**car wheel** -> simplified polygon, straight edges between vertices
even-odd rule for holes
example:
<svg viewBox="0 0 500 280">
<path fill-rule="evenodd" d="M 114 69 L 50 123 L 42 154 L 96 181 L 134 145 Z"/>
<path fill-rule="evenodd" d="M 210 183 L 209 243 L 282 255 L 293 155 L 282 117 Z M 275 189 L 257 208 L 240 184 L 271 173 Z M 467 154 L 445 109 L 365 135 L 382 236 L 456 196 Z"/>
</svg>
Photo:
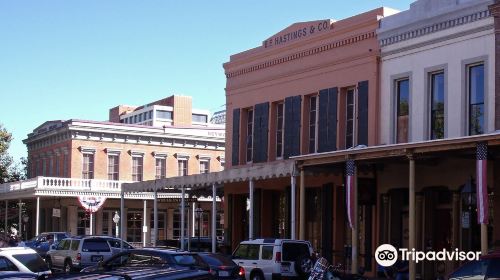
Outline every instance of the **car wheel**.
<svg viewBox="0 0 500 280">
<path fill-rule="evenodd" d="M 304 277 L 308 276 L 310 273 L 311 272 L 313 263 L 311 258 L 310 257 L 305 255 L 306 256 L 299 257 L 295 262 L 295 270 L 299 276 Z"/>
<path fill-rule="evenodd" d="M 66 260 L 68 261 L 65 261 L 63 269 L 64 274 L 65 273 L 69 273 L 73 271 L 73 269 L 72 264 L 70 260 Z"/>
<path fill-rule="evenodd" d="M 264 280 L 264 278 L 262 274 L 263 273 L 258 272 L 254 272 L 250 277 L 251 280 Z"/>
</svg>

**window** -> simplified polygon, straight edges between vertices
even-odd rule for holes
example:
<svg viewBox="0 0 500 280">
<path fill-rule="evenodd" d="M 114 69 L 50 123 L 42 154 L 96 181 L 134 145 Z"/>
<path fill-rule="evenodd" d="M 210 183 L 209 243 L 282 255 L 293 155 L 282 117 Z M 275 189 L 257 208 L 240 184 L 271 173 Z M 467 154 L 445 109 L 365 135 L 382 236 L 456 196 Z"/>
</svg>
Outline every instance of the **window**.
<svg viewBox="0 0 500 280">
<path fill-rule="evenodd" d="M 168 120 L 172 120 L 172 111 L 158 110 L 157 111 L 157 115 L 156 113 L 157 118 L 168 119 Z"/>
<path fill-rule="evenodd" d="M 18 271 L 18 269 L 11 261 L 4 257 L 0 257 L 0 271 Z"/>
<path fill-rule="evenodd" d="M 71 250 L 73 251 L 77 251 L 79 247 L 80 243 L 80 240 L 75 240 L 77 239 L 71 241 Z"/>
<path fill-rule="evenodd" d="M 94 154 L 86 153 L 84 153 L 83 156 L 82 179 L 93 179 L 94 177 Z"/>
<path fill-rule="evenodd" d="M 142 239 L 142 213 L 140 212 L 128 211 L 127 214 L 127 241 L 130 242 L 140 242 Z"/>
<path fill-rule="evenodd" d="M 354 88 L 351 88 L 347 90 L 346 95 L 346 130 L 345 141 L 346 149 L 353 147 L 355 144 L 354 138 L 355 136 L 354 130 L 355 132 L 355 92 Z"/>
<path fill-rule="evenodd" d="M 119 180 L 119 155 L 108 155 L 108 180 Z"/>
<path fill-rule="evenodd" d="M 181 214 L 179 210 L 177 209 L 175 209 L 173 215 L 173 238 L 175 239 L 179 239 L 181 235 Z M 184 230 L 185 235 L 189 234 L 188 233 L 188 226 L 186 221 L 184 224 L 185 229 Z M 187 218 L 187 214 L 186 212 L 186 216 Z"/>
<path fill-rule="evenodd" d="M 141 156 L 133 156 L 132 159 L 132 180 L 135 181 L 142 181 L 143 179 L 143 157 Z"/>
<path fill-rule="evenodd" d="M 430 106 L 431 111 L 430 118 L 430 139 L 440 139 L 444 138 L 444 76 L 444 72 L 439 72 L 437 73 L 432 73 L 430 76 L 430 86 L 431 102 Z"/>
<path fill-rule="evenodd" d="M 188 159 L 184 158 L 180 159 L 178 159 L 178 176 L 184 176 L 188 175 Z"/>
<path fill-rule="evenodd" d="M 282 158 L 283 156 L 283 147 L 284 149 L 283 141 L 284 133 L 283 135 L 284 123 L 284 104 L 279 102 L 276 106 L 276 121 L 277 119 L 276 128 L 276 157 L 278 158 Z"/>
<path fill-rule="evenodd" d="M 57 177 L 61 176 L 60 175 L 60 157 L 58 156 L 56 156 L 55 161 L 55 172 L 54 176 Z"/>
<path fill-rule="evenodd" d="M 69 170 L 68 159 L 68 155 L 66 154 L 64 154 L 63 159 L 63 177 L 68 178 L 69 176 Z"/>
<path fill-rule="evenodd" d="M 143 114 L 143 120 L 146 121 L 147 119 L 147 114 L 149 113 L 145 112 Z"/>
<path fill-rule="evenodd" d="M 317 129 L 317 106 L 318 100 L 317 96 L 311 96 L 309 101 L 309 153 L 316 153 L 317 149 L 316 147 Z"/>
<path fill-rule="evenodd" d="M 210 171 L 210 161 L 208 160 L 200 160 L 200 174 L 202 174 L 209 173 Z"/>
<path fill-rule="evenodd" d="M 192 122 L 203 123 L 207 123 L 208 119 L 208 116 L 203 114 L 192 114 Z"/>
<path fill-rule="evenodd" d="M 85 235 L 90 234 L 90 221 L 89 216 L 87 212 L 82 210 L 83 209 L 78 209 L 77 218 L 77 235 Z"/>
<path fill-rule="evenodd" d="M 407 78 L 405 79 L 398 80 L 395 82 L 396 90 L 396 104 L 397 108 L 396 113 L 396 143 L 404 143 L 408 142 L 409 120 L 409 79 Z"/>
<path fill-rule="evenodd" d="M 247 163 L 252 161 L 253 147 L 253 110 L 248 108 L 247 113 L 247 125 L 246 144 L 246 159 Z"/>
<path fill-rule="evenodd" d="M 234 254 L 234 258 L 236 259 L 257 260 L 259 259 L 259 252 L 260 246 L 256 244 L 240 244 L 236 250 Z"/>
<path fill-rule="evenodd" d="M 468 102 L 469 104 L 468 113 L 469 135 L 473 135 L 482 134 L 485 132 L 484 113 L 484 99 L 485 95 L 484 74 L 484 64 L 476 64 L 468 67 Z"/>
<path fill-rule="evenodd" d="M 129 119 L 128 123 L 131 124 L 133 123 L 133 117 L 131 117 L 133 116 L 129 117 Z"/>
<path fill-rule="evenodd" d="M 158 211 L 158 236 L 157 240 L 161 240 L 166 239 L 166 212 L 164 212 Z M 150 221 L 150 231 L 152 235 L 151 239 L 153 240 L 154 235 L 154 211 L 151 211 L 150 218 L 149 223 Z"/>
<path fill-rule="evenodd" d="M 137 123 L 138 117 L 136 114 L 134 117 L 134 123 Z"/>
<path fill-rule="evenodd" d="M 138 114 L 138 121 L 139 123 L 142 122 L 142 114 Z"/>
<path fill-rule="evenodd" d="M 272 260 L 273 256 L 273 252 L 274 246 L 270 245 L 272 246 L 262 246 L 261 253 L 261 259 L 264 260 Z"/>
<path fill-rule="evenodd" d="M 49 165 L 48 168 L 48 176 L 52 176 L 50 177 L 54 176 L 53 163 L 53 158 L 52 155 L 49 159 L 48 164 Z"/>
<path fill-rule="evenodd" d="M 166 177 L 166 158 L 156 158 L 156 168 L 155 179 L 162 179 Z"/>
<path fill-rule="evenodd" d="M 149 112 L 149 118 L 147 119 L 152 119 L 153 111 L 149 111 L 148 114 Z"/>
</svg>

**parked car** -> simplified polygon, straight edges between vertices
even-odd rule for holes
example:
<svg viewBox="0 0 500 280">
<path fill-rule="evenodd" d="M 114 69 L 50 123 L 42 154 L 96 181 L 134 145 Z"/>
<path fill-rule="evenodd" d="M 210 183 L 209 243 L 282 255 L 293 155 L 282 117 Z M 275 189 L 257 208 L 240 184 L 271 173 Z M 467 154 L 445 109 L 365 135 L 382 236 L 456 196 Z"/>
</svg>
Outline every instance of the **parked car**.
<svg viewBox="0 0 500 280">
<path fill-rule="evenodd" d="M 49 268 L 42 258 L 34 250 L 30 248 L 20 247 L 7 247 L 5 248 L 0 248 L 0 271 L 13 271 L 27 273 L 33 273 L 39 276 L 52 274 Z"/>
<path fill-rule="evenodd" d="M 496 252 L 481 257 L 479 260 L 466 263 L 457 269 L 448 276 L 448 280 L 469 279 L 500 279 L 500 252 Z"/>
<path fill-rule="evenodd" d="M 185 268 L 180 269 L 170 268 L 145 267 L 139 266 L 132 266 L 130 267 L 123 267 L 111 272 L 83 272 L 72 274 L 64 274 L 51 278 L 55 280 L 78 280 L 82 279 L 87 280 L 103 279 L 110 280 L 128 280 L 132 279 L 153 280 L 213 280 L 212 276 L 208 271 L 187 269 Z"/>
<path fill-rule="evenodd" d="M 62 240 L 62 239 L 69 238 L 70 234 L 66 232 L 44 232 L 30 240 L 24 242 L 24 246 L 34 249 L 43 258 L 46 254 L 52 244 L 56 244 Z"/>
<path fill-rule="evenodd" d="M 96 265 L 82 269 L 82 272 L 109 271 L 113 271 L 121 267 L 144 266 L 164 268 L 169 267 L 181 269 L 183 268 L 196 269 L 208 271 L 211 270 L 209 266 L 198 254 L 182 251 L 161 249 L 149 248 L 145 248 L 141 249 L 133 249 L 122 252 L 115 255 L 111 258 Z"/>
<path fill-rule="evenodd" d="M 192 238 L 187 239 L 189 238 L 184 239 L 184 249 L 188 250 L 192 252 L 212 252 L 212 239 L 208 237 L 202 237 L 198 239 L 197 237 L 190 237 Z M 223 247 L 223 243 L 222 242 L 217 240 L 216 243 L 216 252 L 221 252 L 221 248 Z M 180 241 L 179 244 L 180 246 Z"/>
<path fill-rule="evenodd" d="M 34 273 L 30 273 L 14 271 L 0 271 L 0 279 L 3 280 L 13 280 L 22 279 L 20 280 L 27 279 L 41 280 L 45 279 L 45 277 L 41 277 L 38 275 Z"/>
<path fill-rule="evenodd" d="M 310 242 L 301 240 L 281 239 L 256 239 L 254 240 L 241 242 L 233 253 L 233 261 L 244 268 L 246 279 L 259 280 L 269 280 L 279 278 L 307 278 L 311 271 L 313 263 L 311 258 L 313 254 L 313 249 Z"/>
<path fill-rule="evenodd" d="M 123 249 L 128 250 L 133 248 L 131 245 L 121 239 L 104 236 L 78 236 L 76 237 L 68 238 L 64 239 L 56 245 L 52 246 L 51 250 L 48 251 L 45 259 L 50 268 L 54 270 L 61 270 L 65 272 L 78 271 L 85 267 L 94 265 L 100 262 L 108 259 L 115 254 L 121 251 L 121 244 L 123 241 Z"/>
<path fill-rule="evenodd" d="M 215 279 L 234 280 L 238 280 L 245 279 L 245 271 L 243 267 L 237 265 L 232 259 L 225 255 L 218 253 L 199 253 L 199 255 L 209 266 L 214 275 Z"/>
</svg>

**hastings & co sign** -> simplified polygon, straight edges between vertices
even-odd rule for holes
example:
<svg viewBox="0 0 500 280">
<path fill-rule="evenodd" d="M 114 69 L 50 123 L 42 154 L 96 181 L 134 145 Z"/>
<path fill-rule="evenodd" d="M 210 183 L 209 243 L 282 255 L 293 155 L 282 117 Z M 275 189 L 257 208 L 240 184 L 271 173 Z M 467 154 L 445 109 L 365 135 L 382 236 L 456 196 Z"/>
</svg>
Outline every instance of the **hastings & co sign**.
<svg viewBox="0 0 500 280">
<path fill-rule="evenodd" d="M 288 43 L 300 40 L 306 38 L 325 33 L 330 30 L 332 21 L 330 19 L 324 20 L 299 23 L 294 24 L 285 29 L 264 41 L 263 42 L 264 48 L 269 48 L 271 47 L 284 45 Z"/>
</svg>

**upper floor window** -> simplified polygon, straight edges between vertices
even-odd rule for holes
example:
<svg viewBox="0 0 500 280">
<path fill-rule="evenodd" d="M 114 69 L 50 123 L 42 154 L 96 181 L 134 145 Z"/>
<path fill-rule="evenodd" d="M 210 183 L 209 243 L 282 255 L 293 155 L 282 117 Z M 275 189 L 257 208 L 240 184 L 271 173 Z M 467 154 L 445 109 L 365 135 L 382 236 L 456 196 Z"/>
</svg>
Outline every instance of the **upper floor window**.
<svg viewBox="0 0 500 280">
<path fill-rule="evenodd" d="M 82 176 L 83 179 L 93 179 L 94 177 L 94 154 L 92 153 L 84 153 L 83 156 Z"/>
<path fill-rule="evenodd" d="M 136 114 L 134 117 L 134 123 L 137 123 L 138 121 L 138 117 Z"/>
<path fill-rule="evenodd" d="M 138 122 L 142 122 L 142 114 L 138 114 Z"/>
<path fill-rule="evenodd" d="M 156 166 L 155 179 L 162 179 L 166 177 L 166 158 L 158 158 L 157 156 L 156 161 Z"/>
<path fill-rule="evenodd" d="M 207 123 L 208 121 L 208 116 L 203 114 L 192 114 L 192 122 L 201 123 Z"/>
<path fill-rule="evenodd" d="M 468 75 L 467 79 L 468 87 L 468 113 L 469 135 L 473 135 L 482 134 L 485 132 L 484 105 L 485 95 L 484 72 L 484 64 L 480 63 L 482 64 L 477 64 L 468 66 Z"/>
<path fill-rule="evenodd" d="M 186 158 L 179 158 L 178 161 L 178 176 L 187 176 L 188 174 L 188 159 Z"/>
<path fill-rule="evenodd" d="M 253 149 L 253 110 L 248 108 L 247 113 L 247 123 L 246 128 L 247 126 L 246 141 L 246 159 L 247 163 L 252 161 Z"/>
<path fill-rule="evenodd" d="M 148 119 L 152 119 L 153 111 L 149 111 L 148 113 L 149 115 Z"/>
<path fill-rule="evenodd" d="M 311 96 L 309 100 L 309 149 L 309 153 L 316 153 L 317 149 L 317 119 L 318 97 L 316 96 Z"/>
<path fill-rule="evenodd" d="M 396 95 L 396 143 L 404 143 L 408 142 L 409 122 L 409 78 L 406 78 L 395 81 Z"/>
<path fill-rule="evenodd" d="M 132 180 L 135 181 L 142 181 L 143 179 L 143 157 L 141 156 L 133 156 L 132 159 Z"/>
<path fill-rule="evenodd" d="M 172 111 L 158 110 L 157 109 L 156 116 L 157 118 L 168 119 L 168 120 L 172 120 L 173 114 L 173 112 Z"/>
<path fill-rule="evenodd" d="M 284 104 L 279 102 L 276 106 L 276 121 L 277 119 L 276 128 L 276 157 L 278 158 L 282 158 L 283 156 L 283 147 L 284 149 L 283 141 L 284 136 L 283 132 L 284 126 Z"/>
<path fill-rule="evenodd" d="M 202 174 L 209 173 L 210 171 L 210 161 L 207 159 L 203 159 L 205 160 L 200 160 L 200 174 Z"/>
<path fill-rule="evenodd" d="M 119 180 L 119 155 L 115 154 L 109 154 L 108 157 L 108 180 Z"/>
<path fill-rule="evenodd" d="M 444 125 L 445 127 L 444 118 L 444 73 L 443 71 L 430 74 L 430 92 L 431 96 L 430 113 L 430 139 L 440 139 L 444 138 Z"/>
<path fill-rule="evenodd" d="M 356 121 L 355 123 L 356 117 L 355 119 L 356 114 L 355 99 L 355 89 L 353 88 L 348 88 L 346 94 L 346 121 L 345 148 L 347 149 L 353 147 L 355 144 L 355 129 Z"/>
</svg>

